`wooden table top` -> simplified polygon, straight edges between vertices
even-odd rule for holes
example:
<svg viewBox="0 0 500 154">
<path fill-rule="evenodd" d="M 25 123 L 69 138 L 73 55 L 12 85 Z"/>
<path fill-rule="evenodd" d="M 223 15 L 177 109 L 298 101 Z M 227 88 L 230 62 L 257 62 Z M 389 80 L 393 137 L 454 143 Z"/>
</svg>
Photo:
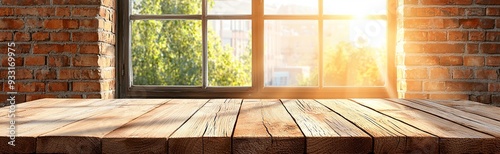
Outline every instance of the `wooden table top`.
<svg viewBox="0 0 500 154">
<path fill-rule="evenodd" d="M 87 99 L 42 99 L 16 105 L 16 135 L 15 142 L 16 146 L 9 145 L 9 111 L 8 106 L 1 108 L 0 131 L 0 153 L 166 153 L 341 153 L 500 153 L 500 108 L 469 101 L 445 101 L 386 99 L 292 99 L 288 100 L 196 99 L 119 99 L 109 100 Z"/>
</svg>

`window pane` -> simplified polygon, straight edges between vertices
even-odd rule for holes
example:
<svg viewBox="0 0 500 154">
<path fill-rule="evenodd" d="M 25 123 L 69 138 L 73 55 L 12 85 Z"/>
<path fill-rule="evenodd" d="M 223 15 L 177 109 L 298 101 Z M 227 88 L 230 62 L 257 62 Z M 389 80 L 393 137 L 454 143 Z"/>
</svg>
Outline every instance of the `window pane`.
<svg viewBox="0 0 500 154">
<path fill-rule="evenodd" d="M 236 14 L 241 15 L 250 15 L 252 12 L 252 1 L 250 0 L 209 0 L 209 5 L 208 14 L 213 15 L 232 15 Z"/>
<path fill-rule="evenodd" d="M 132 10 L 132 14 L 152 15 L 173 14 L 184 14 L 186 15 L 201 14 L 201 10 L 202 2 L 201 0 L 132 0 L 132 4 L 131 6 Z"/>
<path fill-rule="evenodd" d="M 318 55 L 319 51 L 318 34 L 318 22 L 315 20 L 267 20 L 265 23 L 264 41 L 265 53 L 265 66 L 264 70 L 265 86 L 318 86 Z"/>
<path fill-rule="evenodd" d="M 264 13 L 267 15 L 290 15 L 292 14 L 297 15 L 301 14 L 303 15 L 318 14 L 318 1 L 316 0 L 264 0 Z"/>
<path fill-rule="evenodd" d="M 324 14 L 337 14 L 356 15 L 360 15 L 358 16 L 373 14 L 379 15 L 382 14 L 386 14 L 387 10 L 387 0 L 325 0 L 323 1 L 324 5 Z"/>
<path fill-rule="evenodd" d="M 208 46 L 209 62 L 208 60 L 209 74 L 209 86 L 251 86 L 252 76 L 252 66 L 251 33 L 251 20 L 209 20 Z"/>
<path fill-rule="evenodd" d="M 324 21 L 324 86 L 383 86 L 385 82 L 387 63 L 386 32 L 387 26 L 385 20 L 353 20 L 349 21 Z"/>
<path fill-rule="evenodd" d="M 131 47 L 132 49 L 133 85 L 165 85 L 188 86 L 202 86 L 202 46 L 201 21 L 193 20 L 141 20 L 132 22 L 132 32 L 131 36 L 132 43 Z"/>
</svg>

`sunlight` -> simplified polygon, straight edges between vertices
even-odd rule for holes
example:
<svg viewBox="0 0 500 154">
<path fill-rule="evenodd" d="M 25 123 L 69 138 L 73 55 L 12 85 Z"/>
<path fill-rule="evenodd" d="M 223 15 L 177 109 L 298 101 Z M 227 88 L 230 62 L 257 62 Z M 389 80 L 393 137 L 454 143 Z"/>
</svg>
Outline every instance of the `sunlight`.
<svg viewBox="0 0 500 154">
<path fill-rule="evenodd" d="M 324 0 L 324 13 L 326 14 L 345 15 L 351 15 L 358 19 L 362 19 L 368 15 L 375 15 L 386 14 L 386 0 Z"/>
</svg>

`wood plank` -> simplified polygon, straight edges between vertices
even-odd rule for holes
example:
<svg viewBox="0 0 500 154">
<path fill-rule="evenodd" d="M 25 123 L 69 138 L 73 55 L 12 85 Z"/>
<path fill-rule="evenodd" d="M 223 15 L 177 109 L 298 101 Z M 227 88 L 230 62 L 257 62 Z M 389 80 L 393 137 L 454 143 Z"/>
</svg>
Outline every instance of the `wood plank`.
<svg viewBox="0 0 500 154">
<path fill-rule="evenodd" d="M 19 114 L 25 111 L 30 111 L 34 109 L 45 108 L 52 108 L 57 104 L 71 104 L 76 101 L 74 100 L 76 99 L 56 99 L 50 98 L 52 99 L 46 98 L 44 99 L 40 99 L 23 103 L 15 105 L 15 113 L 18 114 Z M 10 105 L 8 106 L 4 106 L 2 110 L 0 110 L 0 116 L 3 117 L 8 116 Z"/>
<path fill-rule="evenodd" d="M 440 153 L 495 153 L 495 137 L 476 131 L 442 118 L 399 104 L 385 100 L 379 99 L 355 99 L 354 101 L 358 103 L 371 108 L 406 123 L 439 137 Z M 391 106 L 396 106 L 396 108 L 392 108 Z"/>
<path fill-rule="evenodd" d="M 42 134 L 53 130 L 91 115 L 93 112 L 86 111 L 93 108 L 92 104 L 101 104 L 103 103 L 96 99 L 91 100 L 75 99 L 61 99 L 57 100 L 49 99 L 44 99 L 44 101 L 48 101 L 50 102 L 36 101 L 34 103 L 30 102 L 24 103 L 23 109 L 26 109 L 22 112 L 16 112 L 15 122 L 16 132 L 16 146 L 14 147 L 7 144 L 0 144 L 0 149 L 5 152 L 20 153 L 34 153 L 36 149 L 35 145 L 36 141 L 36 137 Z M 8 135 L 8 129 L 0 129 L 1 134 L 0 137 L 0 142 L 4 142 L 6 143 L 11 140 Z M 0 127 L 5 128 L 9 128 L 9 117 L 0 117 Z M 53 107 L 47 105 L 51 103 Z M 71 118 L 67 119 L 69 115 Z"/>
<path fill-rule="evenodd" d="M 294 119 L 306 137 L 306 153 L 368 153 L 372 152 L 372 140 L 370 136 L 354 125 L 342 117 L 313 100 L 282 100 L 285 107 Z"/>
<path fill-rule="evenodd" d="M 89 117 L 67 125 L 53 131 L 43 134 L 37 138 L 37 147 L 36 149 L 37 153 L 101 153 L 101 138 L 105 135 L 117 128 L 137 117 L 167 102 L 169 100 L 157 99 L 128 99 L 126 100 L 117 100 L 120 101 L 124 101 L 124 103 L 118 107 L 114 107 L 110 110 L 99 112 L 99 113 Z"/>
<path fill-rule="evenodd" d="M 254 153 L 305 153 L 305 138 L 301 131 L 295 122 L 279 100 L 244 100 L 238 118 L 233 137 L 233 152 L 245 154 Z"/>
<path fill-rule="evenodd" d="M 417 129 L 413 127 L 365 107 L 346 99 L 338 99 L 336 100 L 317 100 L 321 103 L 355 124 L 373 137 L 374 141 L 374 153 L 438 153 L 439 151 L 438 139 L 437 137 Z"/>
<path fill-rule="evenodd" d="M 480 103 L 471 101 L 433 101 L 433 102 L 450 107 L 458 109 L 464 111 L 472 113 L 489 118 L 499 121 L 500 121 L 500 107 L 498 107 L 490 105 Z"/>
<path fill-rule="evenodd" d="M 439 104 L 429 100 L 413 100 L 411 101 L 399 99 L 390 99 L 391 101 L 407 106 L 423 111 L 454 122 L 467 127 L 496 137 L 497 139 L 497 144 L 496 153 L 500 153 L 500 121 L 498 121 L 488 118 L 456 109 Z"/>
<path fill-rule="evenodd" d="M 240 99 L 231 99 L 227 100 L 221 99 L 214 99 L 216 100 L 211 100 L 198 111 L 168 139 L 169 153 L 231 153 L 231 137 L 242 100 Z"/>
<path fill-rule="evenodd" d="M 106 135 L 102 140 L 102 152 L 105 153 L 167 153 L 167 138 L 185 122 L 200 108 L 209 100 L 203 99 L 198 99 L 194 100 L 186 99 L 177 99 L 169 102 L 126 124 Z"/>
</svg>

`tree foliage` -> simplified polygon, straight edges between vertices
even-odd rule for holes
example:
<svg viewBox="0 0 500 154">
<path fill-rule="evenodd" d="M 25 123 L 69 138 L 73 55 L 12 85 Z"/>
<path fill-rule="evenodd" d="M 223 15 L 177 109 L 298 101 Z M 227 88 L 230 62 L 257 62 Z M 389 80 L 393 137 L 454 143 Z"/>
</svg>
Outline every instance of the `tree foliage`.
<svg viewBox="0 0 500 154">
<path fill-rule="evenodd" d="M 202 39 L 202 24 L 201 20 L 136 20 L 132 22 L 132 55 L 133 77 L 134 85 L 191 85 L 198 86 L 202 85 L 202 52 L 203 48 Z M 251 68 L 250 60 L 245 60 L 241 61 L 234 58 L 231 47 L 222 45 L 219 37 L 210 28 L 208 31 L 208 50 L 209 84 L 212 86 L 246 86 L 251 84 L 251 75 L 249 75 Z M 135 14 L 199 14 L 201 10 L 200 0 L 137 0 L 132 6 Z"/>
</svg>

